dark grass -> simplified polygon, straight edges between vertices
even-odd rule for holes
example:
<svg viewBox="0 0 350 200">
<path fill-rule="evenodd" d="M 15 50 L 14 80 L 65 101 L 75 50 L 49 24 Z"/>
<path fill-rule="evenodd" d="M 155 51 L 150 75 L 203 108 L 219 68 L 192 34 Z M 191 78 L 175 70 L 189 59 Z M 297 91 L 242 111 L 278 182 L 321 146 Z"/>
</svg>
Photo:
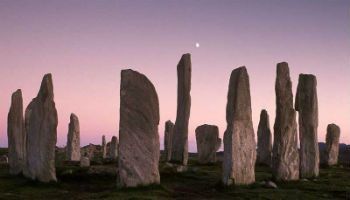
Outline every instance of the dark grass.
<svg viewBox="0 0 350 200">
<path fill-rule="evenodd" d="M 152 185 L 147 187 L 143 187 L 127 189 L 118 189 L 116 185 L 116 175 L 110 174 L 89 174 L 87 169 L 81 168 L 77 166 L 65 166 L 61 163 L 57 168 L 58 183 L 53 183 L 45 184 L 29 180 L 19 176 L 12 176 L 8 174 L 8 167 L 5 165 L 0 165 L 0 199 L 49 199 L 47 200 L 60 199 L 64 200 L 73 199 L 181 199 L 345 199 L 350 197 L 350 169 L 340 167 L 322 168 L 320 172 L 320 177 L 314 180 L 290 182 L 277 182 L 278 189 L 272 189 L 266 188 L 259 183 L 262 181 L 271 179 L 271 174 L 268 167 L 260 166 L 256 166 L 256 183 L 248 186 L 238 186 L 224 187 L 221 183 L 221 162 L 209 165 L 201 165 L 197 163 L 191 157 L 188 171 L 181 173 L 176 173 L 166 167 L 164 163 L 160 163 L 161 179 L 161 185 Z M 109 163 L 109 167 L 115 166 Z"/>
</svg>

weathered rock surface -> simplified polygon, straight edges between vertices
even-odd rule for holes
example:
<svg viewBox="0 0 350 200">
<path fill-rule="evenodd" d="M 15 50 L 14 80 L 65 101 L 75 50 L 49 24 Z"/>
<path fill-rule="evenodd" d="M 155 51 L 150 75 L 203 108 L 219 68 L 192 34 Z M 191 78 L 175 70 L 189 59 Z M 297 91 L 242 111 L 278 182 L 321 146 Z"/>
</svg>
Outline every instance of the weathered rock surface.
<svg viewBox="0 0 350 200">
<path fill-rule="evenodd" d="M 190 114 L 191 100 L 190 92 L 191 88 L 191 58 L 190 54 L 184 54 L 181 59 L 177 66 L 178 82 L 178 86 L 177 109 L 177 114 L 175 123 L 174 128 L 172 144 L 172 149 L 171 158 L 170 162 L 185 165 L 187 165 L 188 159 L 188 127 Z"/>
<path fill-rule="evenodd" d="M 165 124 L 164 141 L 164 150 L 165 158 L 167 162 L 170 161 L 171 157 L 172 145 L 172 139 L 173 135 L 174 125 L 169 119 Z"/>
<path fill-rule="evenodd" d="M 80 167 L 90 167 L 90 159 L 88 157 L 84 156 L 82 156 L 80 160 Z"/>
<path fill-rule="evenodd" d="M 330 166 L 335 165 L 338 163 L 339 147 L 340 127 L 335 124 L 330 124 L 327 126 L 326 143 L 326 155 L 325 153 L 326 164 Z"/>
<path fill-rule="evenodd" d="M 116 136 L 113 136 L 111 140 L 109 154 L 109 158 L 113 159 L 113 160 L 117 159 L 118 155 L 118 140 Z"/>
<path fill-rule="evenodd" d="M 102 150 L 102 156 L 103 158 L 107 158 L 107 148 L 105 135 L 103 135 L 102 138 L 102 146 L 101 144 Z"/>
<path fill-rule="evenodd" d="M 295 108 L 299 113 L 299 126 L 300 148 L 300 178 L 306 178 L 317 177 L 319 174 L 319 153 L 317 133 L 318 123 L 318 112 L 317 85 L 317 81 L 315 75 L 300 74 L 299 79 L 296 96 Z"/>
<path fill-rule="evenodd" d="M 11 106 L 8 115 L 8 127 L 7 131 L 8 135 L 8 152 L 9 170 L 10 174 L 18 175 L 22 173 L 25 165 L 25 151 L 26 151 L 25 147 L 26 143 L 25 139 L 26 139 L 24 123 L 23 110 L 23 103 L 22 94 L 21 90 L 18 90 L 12 94 L 11 102 Z"/>
<path fill-rule="evenodd" d="M 142 185 L 159 184 L 160 182 L 160 177 L 158 167 L 160 152 L 159 136 L 158 132 L 159 116 L 159 103 L 156 91 L 153 85 L 145 75 L 129 69 L 130 70 L 122 70 L 121 75 L 120 102 L 119 148 L 118 165 L 119 163 L 118 180 L 118 187 L 134 187 Z"/>
<path fill-rule="evenodd" d="M 195 132 L 196 134 L 197 149 L 198 155 L 198 162 L 202 164 L 213 163 L 217 162 L 216 161 L 216 153 L 219 148 L 220 148 L 221 144 L 221 140 L 219 137 L 219 130 L 217 126 L 204 124 L 196 128 Z"/>
<path fill-rule="evenodd" d="M 224 149 L 223 172 L 223 182 L 225 185 L 238 184 L 238 185 L 245 184 L 250 184 L 255 182 L 255 174 L 256 148 L 252 119 L 250 90 L 249 77 L 245 67 L 241 67 L 232 71 L 230 79 L 227 101 L 226 114 L 227 128 L 224 134 Z"/>
<path fill-rule="evenodd" d="M 1 156 L 0 157 L 0 164 L 8 164 L 9 162 L 8 156 L 4 155 L 3 155 Z"/>
<path fill-rule="evenodd" d="M 262 110 L 260 116 L 260 120 L 259 122 L 257 134 L 258 138 L 257 159 L 257 163 L 266 165 L 271 166 L 272 154 L 272 136 L 270 128 L 269 116 L 266 110 Z"/>
<path fill-rule="evenodd" d="M 79 121 L 78 117 L 74 114 L 72 113 L 70 117 L 70 121 L 68 129 L 67 142 L 66 153 L 67 151 L 67 160 L 72 161 L 79 161 L 81 157 L 80 146 L 80 128 Z"/>
<path fill-rule="evenodd" d="M 26 167 L 24 171 L 24 175 L 29 178 L 43 182 L 57 181 L 56 177 L 55 162 L 55 149 L 57 138 L 57 126 L 58 122 L 57 117 L 57 111 L 55 107 L 53 88 L 52 78 L 51 74 L 46 74 L 43 79 L 41 85 L 39 92 L 36 98 L 34 98 L 28 106 L 25 113 L 25 129 L 27 134 L 26 147 Z"/>
<path fill-rule="evenodd" d="M 296 112 L 293 107 L 292 83 L 290 79 L 289 68 L 287 62 L 277 64 L 277 75 L 275 87 L 276 95 L 276 115 L 274 127 L 274 143 L 273 147 L 272 170 L 273 175 L 274 179 L 279 180 L 299 180 L 299 163 L 298 140 L 296 118 Z"/>
</svg>

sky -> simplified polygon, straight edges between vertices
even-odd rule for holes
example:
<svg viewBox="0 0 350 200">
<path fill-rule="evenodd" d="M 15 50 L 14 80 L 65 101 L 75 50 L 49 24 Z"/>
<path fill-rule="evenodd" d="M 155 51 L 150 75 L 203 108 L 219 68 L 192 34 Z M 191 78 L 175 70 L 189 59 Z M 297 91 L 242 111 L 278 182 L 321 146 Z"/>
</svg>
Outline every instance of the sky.
<svg viewBox="0 0 350 200">
<path fill-rule="evenodd" d="M 218 125 L 221 138 L 226 127 L 225 115 L 229 77 L 232 70 L 241 66 L 246 66 L 249 74 L 254 129 L 256 133 L 261 109 L 267 109 L 270 116 L 270 125 L 272 129 L 275 116 L 275 96 L 274 87 L 276 75 L 276 64 L 285 61 L 289 63 L 295 96 L 299 73 L 310 73 L 316 75 L 318 83 L 319 117 L 318 138 L 320 142 L 325 141 L 326 128 L 329 123 L 337 123 L 341 129 L 340 143 L 350 143 L 350 0 L 263 0 L 179 0 L 175 1 L 151 0 L 100 1 L 88 0 L 48 1 L 0 0 L 0 146 L 7 147 L 7 117 L 12 93 L 19 88 L 23 91 L 24 109 L 37 94 L 43 75 L 51 72 L 53 76 L 55 100 L 59 118 L 57 144 L 62 147 L 66 144 L 70 112 L 79 116 L 81 135 L 81 147 L 90 143 L 100 144 L 102 135 L 106 135 L 108 141 L 114 135 L 118 136 L 119 108 L 120 70 L 130 68 L 146 75 L 153 83 L 158 94 L 160 105 L 160 120 L 159 129 L 161 150 L 163 146 L 164 124 L 169 119 L 174 121 L 176 117 L 177 95 L 177 77 L 176 66 L 183 53 L 191 53 L 192 61 L 192 102 L 189 127 L 189 151 L 196 152 L 195 127 L 204 124 Z"/>
</svg>

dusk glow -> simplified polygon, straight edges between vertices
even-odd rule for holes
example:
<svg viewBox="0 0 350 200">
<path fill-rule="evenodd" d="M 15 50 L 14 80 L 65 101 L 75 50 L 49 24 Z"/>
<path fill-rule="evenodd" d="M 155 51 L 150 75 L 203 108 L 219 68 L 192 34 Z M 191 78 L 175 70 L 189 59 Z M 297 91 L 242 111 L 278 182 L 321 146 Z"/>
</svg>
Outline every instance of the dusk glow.
<svg viewBox="0 0 350 200">
<path fill-rule="evenodd" d="M 319 106 L 319 120 L 318 137 L 320 142 L 324 142 L 327 125 L 331 123 L 337 123 L 341 129 L 340 142 L 350 144 L 350 0 L 333 1 L 329 0 L 291 0 L 287 1 L 269 0 L 267 4 L 260 0 L 237 1 L 231 0 L 214 1 L 210 0 L 193 1 L 87 1 L 83 0 L 69 1 L 15 1 L 5 0 L 0 3 L 0 147 L 7 146 L 7 116 L 10 106 L 11 95 L 17 88 L 23 91 L 24 109 L 37 94 L 43 75 L 52 72 L 54 87 L 55 101 L 59 119 L 57 146 L 66 145 L 70 113 L 74 113 L 79 117 L 81 134 L 81 147 L 91 143 L 100 144 L 103 134 L 109 142 L 114 134 L 118 137 L 120 73 L 122 69 L 131 68 L 147 76 L 152 82 L 157 90 L 160 106 L 160 118 L 159 131 L 162 150 L 163 146 L 164 122 L 170 119 L 175 123 L 177 98 L 177 81 L 176 66 L 183 53 L 191 53 L 192 63 L 192 86 L 191 93 L 192 101 L 189 130 L 189 151 L 196 151 L 195 128 L 205 123 L 219 126 L 220 138 L 226 128 L 225 113 L 229 78 L 232 70 L 241 66 L 246 66 L 249 74 L 254 128 L 256 133 L 261 109 L 266 109 L 270 116 L 270 125 L 272 129 L 275 118 L 275 92 L 276 64 L 285 61 L 289 63 L 293 85 L 294 97 L 299 73 L 308 73 L 316 75 Z"/>
</svg>

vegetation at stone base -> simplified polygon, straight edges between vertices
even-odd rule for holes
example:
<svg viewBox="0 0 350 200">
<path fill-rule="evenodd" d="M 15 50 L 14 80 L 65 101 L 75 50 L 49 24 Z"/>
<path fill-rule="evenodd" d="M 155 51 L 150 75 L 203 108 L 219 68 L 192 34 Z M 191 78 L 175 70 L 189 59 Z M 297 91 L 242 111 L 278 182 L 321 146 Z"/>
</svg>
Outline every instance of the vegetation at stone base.
<svg viewBox="0 0 350 200">
<path fill-rule="evenodd" d="M 221 162 L 209 166 L 196 164 L 195 157 L 191 156 L 188 171 L 183 173 L 176 173 L 163 163 L 160 165 L 161 177 L 161 185 L 155 185 L 131 189 L 124 189 L 118 190 L 116 187 L 116 175 L 107 173 L 93 174 L 88 173 L 88 169 L 75 166 L 57 166 L 58 183 L 53 183 L 45 184 L 29 180 L 19 176 L 12 176 L 8 174 L 8 165 L 0 165 L 0 199 L 66 199 L 159 199 L 345 199 L 350 197 L 350 169 L 338 166 L 330 168 L 322 168 L 320 177 L 315 180 L 291 182 L 286 183 L 278 182 L 278 189 L 265 188 L 260 182 L 272 178 L 268 167 L 257 166 L 256 171 L 256 183 L 249 186 L 241 186 L 223 187 L 220 182 L 221 176 Z M 116 164 L 109 164 L 102 167 L 113 168 Z M 0 150 L 0 154 L 4 153 L 4 150 Z"/>
</svg>

